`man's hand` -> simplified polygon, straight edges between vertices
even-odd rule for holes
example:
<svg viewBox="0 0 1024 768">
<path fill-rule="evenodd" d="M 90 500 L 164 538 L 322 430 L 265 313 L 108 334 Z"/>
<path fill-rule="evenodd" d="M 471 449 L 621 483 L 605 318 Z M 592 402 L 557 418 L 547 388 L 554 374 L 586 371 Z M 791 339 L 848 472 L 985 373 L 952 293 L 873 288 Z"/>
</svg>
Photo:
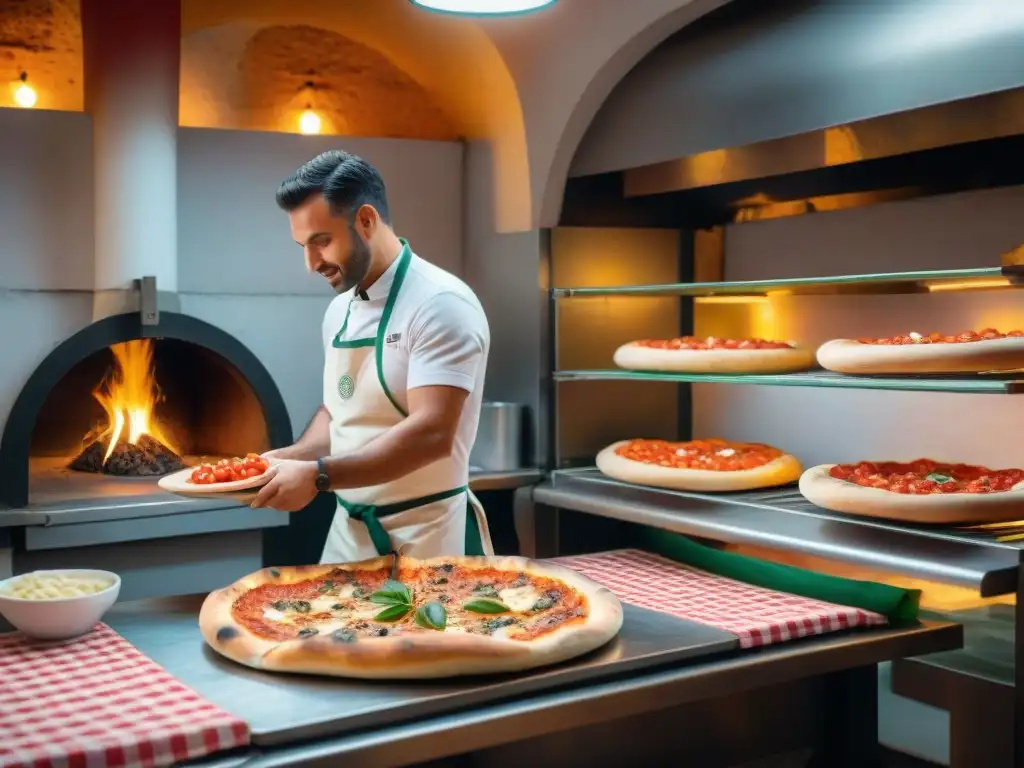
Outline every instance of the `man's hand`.
<svg viewBox="0 0 1024 768">
<path fill-rule="evenodd" d="M 260 491 L 250 506 L 254 508 L 269 507 L 280 511 L 293 512 L 301 510 L 317 496 L 316 479 L 319 470 L 315 461 L 303 461 L 283 460 L 271 467 L 266 473 L 272 478 Z"/>
</svg>

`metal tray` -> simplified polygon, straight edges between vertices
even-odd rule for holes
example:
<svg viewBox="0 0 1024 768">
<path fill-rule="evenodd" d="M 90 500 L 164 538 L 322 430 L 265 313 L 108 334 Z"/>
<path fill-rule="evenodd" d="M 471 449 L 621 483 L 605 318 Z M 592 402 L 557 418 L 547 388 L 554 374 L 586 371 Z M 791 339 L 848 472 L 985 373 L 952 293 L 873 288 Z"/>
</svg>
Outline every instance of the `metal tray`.
<svg viewBox="0 0 1024 768">
<path fill-rule="evenodd" d="M 199 633 L 196 619 L 199 603 L 195 598 L 116 605 L 104 620 L 150 658 L 213 703 L 245 720 L 251 727 L 253 745 L 264 746 L 335 736 L 358 730 L 371 729 L 550 690 L 628 675 L 635 671 L 735 650 L 739 643 L 733 634 L 630 605 L 624 605 L 625 621 L 619 636 L 605 647 L 575 661 L 525 674 L 432 681 L 361 681 L 259 672 L 223 659 L 206 646 Z"/>
</svg>

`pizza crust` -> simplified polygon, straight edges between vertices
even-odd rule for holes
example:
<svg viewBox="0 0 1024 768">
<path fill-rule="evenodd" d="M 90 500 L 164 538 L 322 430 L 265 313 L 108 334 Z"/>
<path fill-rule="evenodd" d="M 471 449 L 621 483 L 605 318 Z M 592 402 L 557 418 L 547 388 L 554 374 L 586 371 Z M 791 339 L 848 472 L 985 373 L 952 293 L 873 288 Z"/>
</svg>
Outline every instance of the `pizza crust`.
<svg viewBox="0 0 1024 768">
<path fill-rule="evenodd" d="M 851 339 L 839 339 L 828 341 L 817 350 L 817 361 L 822 367 L 835 372 L 857 374 L 974 373 L 1011 370 L 1024 367 L 1024 337 L 1007 337 L 967 342 L 901 345 L 885 345 L 865 344 Z"/>
<path fill-rule="evenodd" d="M 623 369 L 643 371 L 690 373 L 749 374 L 785 373 L 807 370 L 813 364 L 814 356 L 813 351 L 800 347 L 781 349 L 690 350 L 686 349 L 675 350 L 651 348 L 631 342 L 619 347 L 615 352 L 613 358 L 615 364 Z"/>
<path fill-rule="evenodd" d="M 438 631 L 427 631 L 380 638 L 363 638 L 353 642 L 339 642 L 326 635 L 280 642 L 261 639 L 236 622 L 231 612 L 235 600 L 253 588 L 267 583 L 288 584 L 322 577 L 340 568 L 355 570 L 378 570 L 392 566 L 391 555 L 350 564 L 265 568 L 207 596 L 199 615 L 199 628 L 205 640 L 215 651 L 241 664 L 263 670 L 368 679 L 425 679 L 521 671 L 565 661 L 595 650 L 612 640 L 621 628 L 623 617 L 621 604 L 611 591 L 569 568 L 518 557 L 481 557 L 453 556 L 414 561 L 416 566 L 429 566 L 449 563 L 474 568 L 494 568 L 560 580 L 586 597 L 588 615 L 585 620 L 571 622 L 531 642 L 503 638 L 499 631 L 490 636 Z"/>
<path fill-rule="evenodd" d="M 947 524 L 975 522 L 996 522 L 1020 519 L 1024 508 L 1024 482 L 1018 484 L 1008 491 L 983 494 L 958 493 L 954 494 L 929 494 L 925 495 L 903 494 L 865 486 L 831 477 L 828 472 L 835 464 L 826 464 L 808 468 L 799 479 L 799 491 L 809 502 L 828 510 L 862 516 L 927 524 Z"/>
<path fill-rule="evenodd" d="M 801 465 L 795 457 L 785 454 L 760 467 L 745 470 L 723 471 L 670 468 L 631 460 L 617 454 L 616 450 L 632 441 L 627 440 L 614 443 L 601 451 L 596 458 L 597 467 L 605 475 L 625 482 L 671 489 L 701 492 L 719 492 L 738 491 L 782 485 L 794 482 L 801 476 Z"/>
</svg>

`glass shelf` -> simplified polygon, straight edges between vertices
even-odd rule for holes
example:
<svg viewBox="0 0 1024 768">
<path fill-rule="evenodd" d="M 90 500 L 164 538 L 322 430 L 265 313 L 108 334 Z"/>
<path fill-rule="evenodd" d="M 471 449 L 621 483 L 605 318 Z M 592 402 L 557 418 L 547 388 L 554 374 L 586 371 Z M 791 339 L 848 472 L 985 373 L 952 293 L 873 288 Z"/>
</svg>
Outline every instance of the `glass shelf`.
<svg viewBox="0 0 1024 768">
<path fill-rule="evenodd" d="M 551 296 L 558 298 L 571 298 L 609 296 L 686 296 L 690 297 L 795 295 L 896 294 L 1007 288 L 1024 285 L 1024 265 L 953 270 L 928 271 L 732 282 L 685 283 L 639 286 L 566 288 L 551 288 Z"/>
<path fill-rule="evenodd" d="M 984 376 L 853 376 L 821 371 L 786 374 L 753 375 L 693 374 L 642 372 L 617 369 L 602 370 L 569 370 L 555 371 L 552 375 L 555 381 L 633 381 L 742 384 L 831 388 L 990 394 L 1015 394 L 1024 392 L 1024 373 Z"/>
</svg>

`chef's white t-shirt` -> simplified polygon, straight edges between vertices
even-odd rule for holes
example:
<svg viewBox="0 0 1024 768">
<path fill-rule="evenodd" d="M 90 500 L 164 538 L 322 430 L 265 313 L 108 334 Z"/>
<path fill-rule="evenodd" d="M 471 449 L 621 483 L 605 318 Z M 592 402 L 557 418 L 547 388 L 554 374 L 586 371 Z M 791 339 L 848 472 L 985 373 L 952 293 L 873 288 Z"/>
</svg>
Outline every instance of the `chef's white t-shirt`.
<svg viewBox="0 0 1024 768">
<path fill-rule="evenodd" d="M 427 386 L 453 386 L 468 392 L 453 450 L 453 458 L 468 467 L 469 455 L 477 432 L 490 339 L 487 319 L 474 291 L 455 276 L 413 254 L 388 324 L 383 361 L 385 382 L 397 402 L 408 412 L 407 390 Z M 325 354 L 330 355 L 334 349 L 333 341 L 343 324 L 350 302 L 352 306 L 344 339 L 351 340 L 375 335 L 400 261 L 396 259 L 382 276 L 361 296 L 353 289 L 333 299 L 325 314 L 322 331 Z"/>
</svg>

